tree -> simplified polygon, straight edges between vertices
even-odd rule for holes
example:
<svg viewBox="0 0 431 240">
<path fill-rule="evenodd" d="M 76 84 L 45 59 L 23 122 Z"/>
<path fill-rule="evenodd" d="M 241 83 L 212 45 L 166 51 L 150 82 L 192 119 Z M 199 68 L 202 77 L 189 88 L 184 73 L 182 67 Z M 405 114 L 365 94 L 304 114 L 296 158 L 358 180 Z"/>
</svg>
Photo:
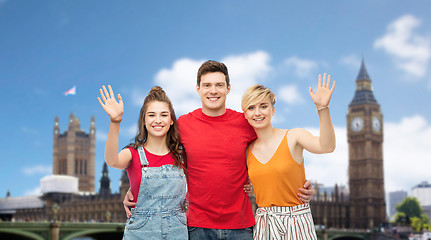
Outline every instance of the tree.
<svg viewBox="0 0 431 240">
<path fill-rule="evenodd" d="M 395 222 L 402 225 L 411 225 L 412 229 L 417 232 L 421 230 L 421 229 L 425 229 L 429 228 L 429 218 L 424 212 L 418 201 L 415 197 L 406 197 L 401 203 L 396 206 L 397 213 L 395 218 Z"/>
<path fill-rule="evenodd" d="M 403 226 L 410 225 L 411 221 L 410 223 L 410 218 L 403 212 L 397 212 L 395 216 L 395 218 L 394 223 L 398 223 L 396 224 Z"/>
<path fill-rule="evenodd" d="M 423 210 L 420 205 L 418 201 L 415 197 L 406 197 L 403 201 L 403 202 L 397 205 L 396 208 L 397 212 L 402 212 L 404 213 L 411 218 L 414 217 L 422 218 Z"/>
<path fill-rule="evenodd" d="M 411 226 L 413 230 L 413 231 L 418 232 L 422 229 L 422 224 L 423 226 L 421 219 L 417 217 L 413 217 L 409 220 L 411 220 Z"/>
</svg>

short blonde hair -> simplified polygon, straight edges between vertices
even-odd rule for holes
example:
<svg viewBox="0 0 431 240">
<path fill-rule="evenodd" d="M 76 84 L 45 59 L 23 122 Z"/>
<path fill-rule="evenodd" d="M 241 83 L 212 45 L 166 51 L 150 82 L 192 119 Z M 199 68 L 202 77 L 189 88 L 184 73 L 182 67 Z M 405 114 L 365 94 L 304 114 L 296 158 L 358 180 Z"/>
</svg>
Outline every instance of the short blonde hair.
<svg viewBox="0 0 431 240">
<path fill-rule="evenodd" d="M 274 106 L 276 102 L 276 97 L 275 95 L 270 89 L 259 84 L 257 84 L 248 88 L 245 92 L 242 97 L 241 106 L 243 111 L 245 112 L 249 107 L 249 106 L 254 105 L 265 100 L 267 98 L 268 98 L 272 106 Z"/>
</svg>

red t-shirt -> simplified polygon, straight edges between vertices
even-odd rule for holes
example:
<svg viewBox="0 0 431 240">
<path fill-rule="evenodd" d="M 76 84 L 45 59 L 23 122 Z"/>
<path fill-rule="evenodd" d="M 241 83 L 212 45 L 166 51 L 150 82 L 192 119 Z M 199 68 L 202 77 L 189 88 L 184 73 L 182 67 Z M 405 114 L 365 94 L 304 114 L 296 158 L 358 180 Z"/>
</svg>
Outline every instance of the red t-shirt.
<svg viewBox="0 0 431 240">
<path fill-rule="evenodd" d="M 128 168 L 126 169 L 129 179 L 131 191 L 134 197 L 133 202 L 137 202 L 140 186 L 142 175 L 142 167 L 140 161 L 139 154 L 137 150 L 131 147 L 127 148 L 129 149 L 132 155 L 132 159 L 130 164 Z M 172 165 L 174 164 L 174 160 L 170 154 L 162 155 L 156 155 L 149 152 L 144 148 L 145 153 L 147 160 L 149 164 L 148 167 L 159 167 L 163 165 L 168 165 L 166 164 Z"/>
<path fill-rule="evenodd" d="M 182 116 L 178 120 L 181 138 L 187 155 L 187 175 L 188 191 L 187 198 L 189 202 L 187 213 L 187 226 L 195 227 L 225 229 L 236 229 L 250 227 L 255 224 L 252 208 L 247 194 L 243 190 L 243 186 L 248 183 L 245 154 L 247 145 L 256 138 L 255 132 L 245 119 L 243 114 L 229 109 L 222 116 L 212 117 L 203 114 L 202 109 L 198 109 L 190 113 Z"/>
</svg>

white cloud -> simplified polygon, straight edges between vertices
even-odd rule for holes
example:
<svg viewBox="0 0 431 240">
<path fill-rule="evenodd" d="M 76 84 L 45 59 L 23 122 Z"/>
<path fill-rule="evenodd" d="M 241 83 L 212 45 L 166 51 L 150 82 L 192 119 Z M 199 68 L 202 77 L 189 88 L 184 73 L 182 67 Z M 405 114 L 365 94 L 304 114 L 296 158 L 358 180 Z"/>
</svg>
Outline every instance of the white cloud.
<svg viewBox="0 0 431 240">
<path fill-rule="evenodd" d="M 314 61 L 305 59 L 301 59 L 295 56 L 293 56 L 284 61 L 284 65 L 286 65 L 289 69 L 293 69 L 294 73 L 299 77 L 303 78 L 311 76 L 313 70 L 317 68 L 318 64 Z"/>
<path fill-rule="evenodd" d="M 142 89 L 138 89 L 134 88 L 132 91 L 131 95 L 132 97 L 132 103 L 137 106 L 141 107 L 143 104 L 146 94 Z"/>
<path fill-rule="evenodd" d="M 133 125 L 121 127 L 120 130 L 120 136 L 128 138 L 132 138 L 136 135 L 138 128 L 137 129 L 137 124 L 133 124 Z M 106 142 L 108 134 L 108 133 L 102 130 L 98 130 L 96 133 L 96 140 L 99 141 Z"/>
<path fill-rule="evenodd" d="M 397 67 L 403 70 L 408 74 L 415 77 L 421 77 L 425 76 L 429 60 L 431 56 L 430 39 L 428 36 L 423 36 L 413 31 L 417 27 L 421 24 L 420 20 L 411 15 L 404 15 L 387 26 L 387 33 L 382 37 L 376 40 L 374 44 L 374 48 L 385 50 L 390 55 L 394 57 L 394 60 Z"/>
<path fill-rule="evenodd" d="M 130 139 L 135 137 L 135 136 L 137 133 L 138 129 L 137 124 L 134 124 L 132 125 L 122 129 L 120 129 L 120 134 L 121 134 L 128 137 L 130 136 Z"/>
<path fill-rule="evenodd" d="M 22 126 L 21 129 L 21 131 L 25 134 L 37 135 L 38 133 L 39 132 L 35 129 L 30 128 L 26 126 Z"/>
<path fill-rule="evenodd" d="M 283 101 L 289 105 L 292 105 L 305 102 L 304 101 L 304 99 L 299 92 L 298 89 L 297 85 L 287 85 L 281 87 L 277 95 L 275 96 L 279 96 L 277 98 Z"/>
<path fill-rule="evenodd" d="M 423 181 L 430 181 L 431 155 L 431 126 L 422 116 L 416 115 L 417 116 L 405 117 L 399 122 L 385 122 L 384 127 L 384 139 L 383 148 L 385 188 L 386 192 L 401 190 L 410 191 L 413 186 Z M 330 154 L 317 155 L 304 152 L 307 179 L 316 180 L 326 186 L 334 186 L 335 183 L 339 184 L 348 185 L 348 147 L 345 127 L 336 126 L 335 129 L 337 141 L 337 146 L 335 151 Z M 314 128 L 305 128 L 315 135 L 318 135 L 318 129 Z"/>
<path fill-rule="evenodd" d="M 98 130 L 97 132 L 96 130 L 96 140 L 99 141 L 106 142 L 108 134 L 108 133 L 102 130 Z"/>
<path fill-rule="evenodd" d="M 159 71 L 156 75 L 154 80 L 156 84 L 160 85 L 164 89 L 171 100 L 174 106 L 177 116 L 192 111 L 200 106 L 200 99 L 196 91 L 196 75 L 199 68 L 203 61 L 204 60 L 194 60 L 185 58 L 175 61 L 170 69 L 163 69 Z M 141 106 L 143 101 L 141 101 L 140 104 Z"/>
<path fill-rule="evenodd" d="M 385 130 L 384 143 L 384 156 L 386 188 L 387 192 L 401 189 L 410 191 L 413 186 L 423 181 L 431 181 L 431 176 L 430 172 L 431 166 L 431 126 L 421 115 L 415 115 L 417 116 L 405 117 L 398 123 L 385 123 L 384 130 Z"/>
<path fill-rule="evenodd" d="M 358 69 L 361 63 L 361 59 L 355 55 L 354 54 L 350 54 L 352 55 L 345 56 L 340 59 L 339 62 L 340 63 L 344 65 L 352 67 L 356 69 Z"/>
<path fill-rule="evenodd" d="M 41 195 L 41 190 L 40 186 L 39 186 L 35 188 L 30 190 L 26 190 L 24 193 L 24 196 L 30 196 Z"/>
<path fill-rule="evenodd" d="M 326 186 L 334 186 L 335 184 L 348 186 L 348 146 L 347 141 L 346 128 L 339 126 L 335 126 L 336 140 L 336 148 L 333 153 L 325 154 L 312 154 L 306 151 L 304 151 L 305 166 L 307 179 L 321 183 L 322 183 Z M 310 131 L 313 135 L 318 136 L 319 134 L 319 129 L 310 127 L 305 127 L 306 130 Z"/>
<path fill-rule="evenodd" d="M 241 99 L 243 94 L 247 88 L 257 83 L 262 83 L 265 79 L 271 70 L 271 66 L 269 65 L 270 57 L 268 53 L 261 51 L 256 52 L 242 55 L 236 55 L 228 56 L 221 61 L 225 63 L 229 70 L 229 74 L 231 82 L 231 90 L 227 99 L 226 104 L 228 108 L 234 109 L 241 112 Z"/>
<path fill-rule="evenodd" d="M 51 174 L 52 172 L 52 166 L 50 165 L 38 165 L 34 166 L 31 166 L 22 168 L 21 171 L 26 175 L 30 175 L 41 174 L 39 175 Z"/>
</svg>

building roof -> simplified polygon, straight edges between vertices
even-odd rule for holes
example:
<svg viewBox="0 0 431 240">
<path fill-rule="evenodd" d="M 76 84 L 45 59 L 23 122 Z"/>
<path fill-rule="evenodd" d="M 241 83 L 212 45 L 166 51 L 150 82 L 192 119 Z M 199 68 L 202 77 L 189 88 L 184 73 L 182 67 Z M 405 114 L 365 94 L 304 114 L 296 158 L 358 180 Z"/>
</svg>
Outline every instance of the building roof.
<svg viewBox="0 0 431 240">
<path fill-rule="evenodd" d="M 421 188 L 431 188 L 431 184 L 430 184 L 426 181 L 424 181 L 414 186 L 412 189 Z"/>
<path fill-rule="evenodd" d="M 44 206 L 44 201 L 39 197 L 41 196 L 26 196 L 22 197 L 11 197 L 1 198 L 0 201 L 0 213 L 14 213 L 16 210 L 21 209 L 30 209 L 43 208 Z"/>
<path fill-rule="evenodd" d="M 362 59 L 360 70 L 357 77 L 356 82 L 356 89 L 354 97 L 349 105 L 350 106 L 365 104 L 369 104 L 378 105 L 378 103 L 374 96 L 373 92 L 371 88 L 371 80 L 365 66 L 364 60 Z"/>
<path fill-rule="evenodd" d="M 52 192 L 59 193 L 78 193 L 78 185 L 79 181 L 77 177 L 70 176 L 64 175 L 50 175 L 44 177 L 40 180 L 41 186 L 41 193 L 43 194 Z"/>
<path fill-rule="evenodd" d="M 365 66 L 363 58 L 362 60 L 360 70 L 358 74 L 357 79 L 356 81 L 363 80 L 367 80 L 371 81 L 371 80 Z"/>
</svg>

